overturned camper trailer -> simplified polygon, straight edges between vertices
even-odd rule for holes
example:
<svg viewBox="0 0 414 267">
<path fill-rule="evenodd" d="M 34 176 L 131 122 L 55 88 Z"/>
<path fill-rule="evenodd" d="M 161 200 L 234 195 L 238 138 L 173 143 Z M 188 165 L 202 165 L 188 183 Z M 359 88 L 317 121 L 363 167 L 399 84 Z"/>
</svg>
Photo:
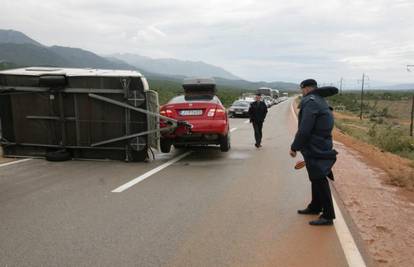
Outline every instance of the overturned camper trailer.
<svg viewBox="0 0 414 267">
<path fill-rule="evenodd" d="M 0 113 L 2 133 L 1 144 L 6 157 L 24 156 L 33 157 L 48 157 L 52 160 L 67 159 L 67 157 L 93 159 L 110 159 L 130 161 L 141 161 L 147 159 L 149 147 L 159 148 L 159 117 L 158 112 L 159 106 L 157 93 L 150 90 L 146 79 L 139 73 L 134 71 L 32 67 L 28 68 L 0 71 Z M 176 126 L 177 122 L 166 117 L 172 127 Z"/>
</svg>

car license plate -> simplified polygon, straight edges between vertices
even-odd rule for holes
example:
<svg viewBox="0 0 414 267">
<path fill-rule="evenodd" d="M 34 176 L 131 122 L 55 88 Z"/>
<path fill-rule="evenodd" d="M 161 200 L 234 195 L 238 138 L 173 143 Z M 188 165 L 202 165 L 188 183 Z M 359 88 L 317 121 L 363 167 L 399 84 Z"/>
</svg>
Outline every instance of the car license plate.
<svg viewBox="0 0 414 267">
<path fill-rule="evenodd" d="M 201 110 L 181 110 L 180 113 L 181 116 L 195 116 L 202 115 L 203 111 Z"/>
<path fill-rule="evenodd" d="M 244 113 L 239 111 L 238 111 L 234 113 L 240 115 Z"/>
</svg>

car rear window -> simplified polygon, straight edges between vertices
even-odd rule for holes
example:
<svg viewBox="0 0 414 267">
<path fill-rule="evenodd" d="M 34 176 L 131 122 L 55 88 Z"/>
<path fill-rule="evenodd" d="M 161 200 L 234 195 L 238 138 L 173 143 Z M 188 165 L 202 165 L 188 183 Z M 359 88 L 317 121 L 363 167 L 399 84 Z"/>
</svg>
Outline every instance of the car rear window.
<svg viewBox="0 0 414 267">
<path fill-rule="evenodd" d="M 235 106 L 242 106 L 246 107 L 249 106 L 249 103 L 245 101 L 236 101 L 232 104 Z"/>
<path fill-rule="evenodd" d="M 220 102 L 217 96 L 211 95 L 201 95 L 197 94 L 195 95 L 188 95 L 184 96 L 184 95 L 177 96 L 171 99 L 168 103 L 168 104 L 172 104 L 188 102 L 205 102 L 216 103 L 220 103 Z"/>
</svg>

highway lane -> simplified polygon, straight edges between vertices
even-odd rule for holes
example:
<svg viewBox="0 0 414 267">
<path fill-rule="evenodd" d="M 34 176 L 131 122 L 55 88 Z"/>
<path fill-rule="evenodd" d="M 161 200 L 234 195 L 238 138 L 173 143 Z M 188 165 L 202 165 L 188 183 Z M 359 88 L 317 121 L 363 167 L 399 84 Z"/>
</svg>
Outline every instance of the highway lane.
<svg viewBox="0 0 414 267">
<path fill-rule="evenodd" d="M 314 217 L 297 215 L 295 210 L 305 206 L 311 193 L 305 172 L 293 170 L 294 161 L 287 154 L 295 126 L 290 111 L 290 102 L 284 102 L 271 109 L 264 126 L 263 148 L 255 149 L 252 128 L 243 118 L 231 120 L 232 136 L 232 150 L 228 153 L 222 153 L 217 149 L 196 149 L 188 156 L 120 193 L 111 193 L 114 189 L 186 152 L 177 150 L 150 163 L 138 163 L 77 161 L 54 163 L 38 160 L 33 160 L 0 168 L 0 266 L 49 266 L 56 265 L 79 266 L 263 266 L 347 266 L 345 257 L 333 227 L 314 228 L 306 223 Z"/>
</svg>

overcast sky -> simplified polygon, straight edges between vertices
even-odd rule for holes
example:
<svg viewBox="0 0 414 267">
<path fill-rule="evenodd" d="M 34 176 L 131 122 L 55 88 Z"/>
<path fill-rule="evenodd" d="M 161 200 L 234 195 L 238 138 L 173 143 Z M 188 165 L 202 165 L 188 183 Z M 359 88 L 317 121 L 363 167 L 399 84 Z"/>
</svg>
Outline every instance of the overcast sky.
<svg viewBox="0 0 414 267">
<path fill-rule="evenodd" d="M 406 64 L 414 64 L 414 0 L 408 0 L 268 0 L 216 0 L 210 1 L 172 0 L 168 1 L 154 0 L 65 0 L 1 0 L 0 17 L 0 28 L 20 30 L 45 45 L 59 45 L 84 48 L 100 54 L 123 53 L 134 53 L 146 56 L 176 58 L 186 60 L 199 60 L 222 67 L 244 79 L 273 81 L 278 80 L 297 82 L 305 78 L 312 77 L 322 82 L 337 82 L 342 75 L 349 86 L 355 86 L 363 71 L 369 75 L 371 84 L 382 81 L 395 83 L 414 82 L 414 74 L 406 71 Z"/>
</svg>

